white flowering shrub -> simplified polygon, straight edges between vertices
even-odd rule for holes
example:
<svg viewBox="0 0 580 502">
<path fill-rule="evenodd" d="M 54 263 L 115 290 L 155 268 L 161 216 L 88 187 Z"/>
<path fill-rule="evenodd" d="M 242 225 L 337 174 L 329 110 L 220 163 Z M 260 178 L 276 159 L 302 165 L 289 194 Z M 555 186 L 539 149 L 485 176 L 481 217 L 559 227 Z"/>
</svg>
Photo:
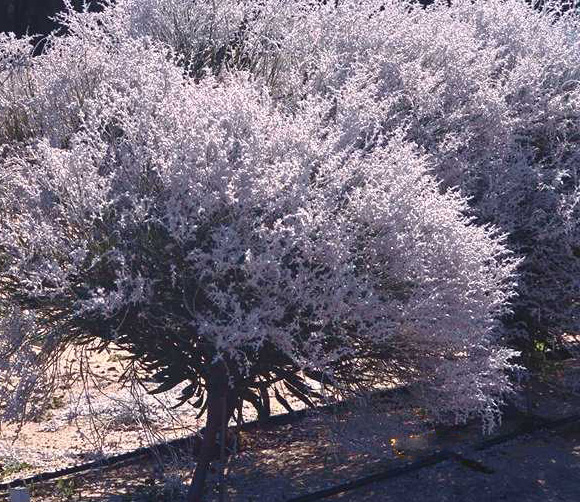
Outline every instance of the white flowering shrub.
<svg viewBox="0 0 580 502">
<path fill-rule="evenodd" d="M 16 422 L 28 418 L 39 418 L 49 405 L 52 395 L 55 373 L 59 368 L 59 345 L 52 336 L 43 336 L 36 329 L 34 314 L 22 311 L 17 307 L 3 303 L 0 309 L 0 373 L 0 405 L 2 409 L 3 420 Z"/>
<path fill-rule="evenodd" d="M 578 153 L 578 17 L 573 8 L 564 13 L 560 2 L 549 3 L 534 10 L 521 0 L 440 3 L 425 10 L 399 1 L 345 1 L 320 5 L 315 2 L 236 2 L 236 27 L 243 17 L 244 37 L 236 39 L 236 51 L 249 55 L 255 78 L 269 84 L 273 94 L 291 107 L 299 106 L 306 96 L 319 95 L 335 99 L 334 116 L 343 129 L 342 145 L 350 144 L 369 152 L 378 144 L 377 136 L 404 128 L 406 140 L 414 141 L 429 158 L 430 168 L 447 187 L 459 187 L 470 200 L 470 210 L 480 223 L 493 223 L 509 235 L 509 245 L 523 257 L 515 313 L 505 320 L 512 334 L 557 341 L 566 333 L 577 334 L 580 330 L 580 271 Z M 172 25 L 174 32 L 137 22 L 145 34 L 170 42 L 176 37 L 212 44 L 200 24 Z M 206 6 L 202 12 L 192 2 L 189 18 L 212 26 Z M 154 0 L 139 4 L 153 12 L 170 1 Z M 216 50 L 235 37 L 236 30 L 226 32 L 215 46 Z M 218 1 L 215 13 L 231 3 Z M 177 51 L 183 50 L 183 44 L 172 44 Z"/>
<path fill-rule="evenodd" d="M 578 154 L 578 15 L 561 2 L 548 2 L 533 9 L 522 0 L 440 3 L 425 9 L 396 0 L 384 1 L 297 2 L 265 1 L 215 2 L 211 5 L 167 0 L 123 1 L 116 7 L 124 11 L 134 33 L 164 41 L 180 53 L 204 55 L 215 73 L 221 68 L 243 66 L 271 87 L 272 94 L 290 106 L 298 106 L 307 95 L 333 96 L 344 131 L 343 141 L 371 150 L 377 142 L 372 136 L 404 127 L 407 140 L 414 142 L 429 156 L 431 168 L 447 188 L 458 186 L 469 199 L 471 212 L 481 223 L 493 223 L 509 234 L 509 244 L 523 259 L 514 314 L 505 319 L 512 335 L 561 341 L 561 335 L 580 332 L 580 272 Z"/>
<path fill-rule="evenodd" d="M 493 223 L 509 234 L 509 245 L 523 257 L 515 313 L 508 320 L 512 333 L 543 338 L 580 332 L 580 256 L 578 142 L 579 96 L 578 81 L 578 19 L 574 14 L 557 19 L 546 12 L 535 12 L 519 1 L 493 2 L 455 2 L 452 9 L 442 6 L 426 11 L 408 12 L 398 4 L 392 4 L 379 14 L 370 15 L 365 32 L 359 30 L 358 37 L 365 41 L 373 34 L 372 44 L 345 52 L 342 43 L 333 51 L 336 59 L 345 62 L 335 73 L 325 72 L 324 92 L 333 94 L 336 100 L 337 120 L 343 125 L 345 143 L 353 143 L 368 151 L 376 146 L 376 133 L 405 127 L 406 139 L 416 142 L 429 157 L 431 169 L 448 187 L 459 186 L 470 201 L 471 212 L 480 222 Z M 333 27 L 332 39 L 341 40 L 351 31 L 353 14 L 349 13 L 343 20 L 330 23 Z M 344 33 L 336 35 L 342 25 Z"/>
<path fill-rule="evenodd" d="M 64 13 L 67 36 L 50 36 L 44 54 L 31 58 L 29 44 L 4 35 L 0 42 L 0 280 L 2 309 L 13 314 L 1 325 L 2 349 L 14 359 L 29 353 L 19 379 L 32 367 L 45 369 L 58 351 L 72 344 L 113 343 L 132 354 L 138 366 L 156 374 L 162 392 L 188 381 L 182 397 L 208 413 L 207 435 L 193 496 L 198 498 L 219 426 L 245 400 L 268 412 L 267 388 L 282 381 L 294 395 L 309 402 L 313 395 L 304 375 L 338 391 L 370 390 L 401 382 L 418 390 L 418 402 L 437 417 L 461 421 L 478 414 L 491 427 L 510 384 L 507 374 L 513 352 L 498 345 L 518 279 L 520 311 L 530 313 L 541 294 L 542 329 L 573 325 L 578 264 L 575 257 L 578 190 L 573 131 L 577 94 L 575 83 L 575 17 L 559 21 L 530 11 L 514 0 L 499 2 L 422 10 L 398 2 L 340 2 L 338 7 L 297 2 L 278 9 L 279 2 L 191 2 L 118 0 L 99 13 Z M 24 399 L 35 385 L 2 388 L 1 400 Z M 524 259 L 522 263 L 509 252 L 498 226 Z M 555 259 L 570 272 L 545 266 Z M 524 78 L 524 68 L 535 78 L 530 85 Z"/>
<path fill-rule="evenodd" d="M 289 117 L 277 109 L 269 97 L 242 75 L 195 83 L 169 58 L 166 49 L 147 40 L 116 37 L 103 42 L 108 33 L 101 23 L 89 27 L 93 37 L 84 39 L 99 54 L 102 81 L 84 93 L 76 131 L 57 137 L 47 137 L 39 130 L 27 146 L 5 160 L 3 176 L 3 237 L 7 290 L 41 310 L 59 308 L 54 324 L 123 344 L 144 343 L 148 348 L 131 346 L 141 357 L 154 350 L 162 330 L 171 338 L 185 337 L 187 352 L 202 340 L 213 340 L 208 362 L 217 357 L 232 362 L 232 377 L 248 378 L 259 353 L 270 350 L 284 355 L 282 363 L 323 371 L 357 348 L 354 340 L 365 339 L 391 347 L 401 329 L 417 338 L 440 338 L 442 351 L 451 348 L 449 339 L 460 335 L 462 348 L 472 332 L 476 345 L 489 334 L 508 297 L 511 266 L 500 243 L 485 230 L 471 225 L 462 215 L 464 204 L 457 195 L 438 196 L 436 184 L 429 178 L 425 161 L 397 135 L 370 156 L 348 151 L 341 147 L 342 130 L 328 126 L 322 135 L 321 104 L 312 103 L 309 111 Z M 55 39 L 47 54 L 32 63 L 43 74 L 53 56 L 62 65 L 64 50 L 74 46 L 75 35 Z M 473 306 L 464 303 L 475 274 L 482 274 L 486 287 L 473 292 Z M 441 243 L 429 242 L 432 233 L 441 234 Z M 467 308 L 474 314 L 467 317 L 453 312 Z M 72 128 L 74 120 L 61 120 Z M 160 355 L 168 349 L 159 343 Z M 414 358 L 425 363 L 427 355 Z M 192 366 L 202 362 L 193 356 Z"/>
</svg>

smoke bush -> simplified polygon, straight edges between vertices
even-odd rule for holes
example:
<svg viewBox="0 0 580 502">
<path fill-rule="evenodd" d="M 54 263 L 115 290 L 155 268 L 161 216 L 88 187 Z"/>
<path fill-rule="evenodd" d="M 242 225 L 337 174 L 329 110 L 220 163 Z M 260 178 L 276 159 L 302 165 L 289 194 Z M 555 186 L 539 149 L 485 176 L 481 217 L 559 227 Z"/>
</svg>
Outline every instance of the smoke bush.
<svg viewBox="0 0 580 502">
<path fill-rule="evenodd" d="M 416 391 L 417 403 L 442 420 L 463 421 L 476 414 L 491 428 L 509 384 L 512 351 L 498 346 L 520 271 L 520 311 L 530 307 L 537 284 L 553 323 L 572 308 L 576 276 L 556 284 L 556 269 L 540 268 L 546 255 L 574 263 L 578 195 L 571 127 L 577 96 L 572 80 L 574 18 L 560 22 L 528 12 L 512 0 L 506 3 L 527 20 L 516 37 L 507 38 L 510 14 L 497 26 L 496 1 L 469 10 L 464 3 L 423 12 L 403 3 L 341 2 L 338 7 L 297 2 L 283 7 L 277 1 L 215 3 L 118 0 L 97 13 L 67 11 L 60 16 L 68 33 L 50 36 L 42 55 L 31 58 L 29 42 L 6 35 L 0 39 L 0 307 L 5 314 L 0 329 L 4 382 L 0 398 L 12 415 L 28 413 L 27 400 L 43 383 L 59 353 L 72 345 L 116 345 L 132 354 L 134 379 L 154 374 L 161 393 L 184 383 L 182 399 L 209 413 L 194 491 L 198 497 L 219 428 L 245 400 L 269 413 L 269 387 L 284 406 L 279 384 L 309 404 L 314 395 L 306 377 L 335 392 L 360 392 L 403 383 Z M 557 62 L 542 79 L 541 59 L 546 45 Z M 528 93 L 520 93 L 524 64 L 536 78 Z M 524 258 L 523 264 L 510 253 L 501 230 Z M 557 306 L 549 304 L 564 287 L 567 294 Z M 541 246 L 525 247 L 534 238 Z"/>
</svg>

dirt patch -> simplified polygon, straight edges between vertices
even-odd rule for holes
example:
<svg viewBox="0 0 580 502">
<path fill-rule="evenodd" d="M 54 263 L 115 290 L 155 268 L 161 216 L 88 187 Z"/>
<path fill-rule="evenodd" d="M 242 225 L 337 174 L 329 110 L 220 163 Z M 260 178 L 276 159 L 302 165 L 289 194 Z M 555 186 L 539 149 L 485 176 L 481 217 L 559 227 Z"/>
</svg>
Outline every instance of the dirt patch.
<svg viewBox="0 0 580 502">
<path fill-rule="evenodd" d="M 485 439 L 478 424 L 459 427 L 433 427 L 412 404 L 399 401 L 386 400 L 375 407 L 311 414 L 296 423 L 275 427 L 267 427 L 241 433 L 239 448 L 227 465 L 227 500 L 277 502 L 384 470 L 442 450 L 460 451 L 463 447 Z M 135 463 L 92 472 L 33 487 L 33 499 L 45 502 L 81 501 L 93 502 L 152 501 L 179 501 L 194 465 L 192 457 L 185 452 L 176 450 L 167 455 L 140 459 Z M 558 458 L 563 461 L 580 458 L 580 443 L 578 429 L 567 428 L 568 439 L 563 434 L 544 443 L 538 438 L 513 441 L 506 451 L 499 445 L 491 461 L 484 453 L 472 454 L 464 452 L 463 462 L 453 461 L 427 471 L 436 477 L 459 476 L 453 483 L 472 476 L 482 480 L 481 494 L 488 493 L 482 487 L 488 477 L 501 476 L 507 491 L 509 476 L 502 474 L 512 462 L 515 467 L 518 458 L 532 469 L 534 454 L 538 459 L 538 465 L 545 465 L 548 472 L 557 477 L 553 469 L 548 469 L 553 449 L 566 448 Z M 580 410 L 580 396 L 565 383 L 576 365 L 569 362 L 557 370 L 538 376 L 529 385 L 531 409 L 543 418 L 557 418 Z M 520 413 L 511 413 L 497 433 L 502 434 L 519 429 L 527 419 L 524 410 Z M 418 500 L 435 488 L 428 483 L 414 494 L 425 490 L 419 498 L 411 497 L 414 484 L 401 482 L 398 500 Z M 365 494 L 360 500 L 395 500 L 384 494 L 380 497 L 375 486 L 373 498 L 368 490 L 341 496 L 343 500 L 357 500 Z M 218 501 L 216 471 L 209 483 L 207 502 Z M 442 492 L 447 498 L 438 495 L 431 500 L 464 500 L 450 498 L 454 493 L 446 488 Z M 467 486 L 463 490 L 474 496 Z M 522 471 L 522 483 L 526 482 Z M 497 500 L 481 498 L 473 500 Z"/>
</svg>

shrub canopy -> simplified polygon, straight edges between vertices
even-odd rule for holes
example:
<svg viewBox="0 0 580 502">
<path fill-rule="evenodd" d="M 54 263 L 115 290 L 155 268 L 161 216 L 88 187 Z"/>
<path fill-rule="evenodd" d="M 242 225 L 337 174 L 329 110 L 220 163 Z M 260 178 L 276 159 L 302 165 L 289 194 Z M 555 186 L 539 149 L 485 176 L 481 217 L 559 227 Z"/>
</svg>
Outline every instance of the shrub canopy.
<svg viewBox="0 0 580 502">
<path fill-rule="evenodd" d="M 26 42 L 4 35 L 0 43 L 0 139 L 2 147 L 0 243 L 5 365 L 39 372 L 61 347 L 98 341 L 128 350 L 139 365 L 157 373 L 161 391 L 188 380 L 183 399 L 194 397 L 202 408 L 217 367 L 227 381 L 232 409 L 239 400 L 249 400 L 259 408 L 267 408 L 266 388 L 282 380 L 295 395 L 310 400 L 303 374 L 342 391 L 380 388 L 395 382 L 419 385 L 423 405 L 437 415 L 462 420 L 475 412 L 491 423 L 509 386 L 506 374 L 512 352 L 496 345 L 503 328 L 498 320 L 508 312 L 517 264 L 495 229 L 473 223 L 464 196 L 453 190 L 443 191 L 434 176 L 437 157 L 397 114 L 412 114 L 402 103 L 404 91 L 394 89 L 389 99 L 387 61 L 395 46 L 392 35 L 360 27 L 348 34 L 346 20 L 350 16 L 377 28 L 383 16 L 374 4 L 343 3 L 339 9 L 303 4 L 281 7 L 275 2 L 216 2 L 215 10 L 201 3 L 120 0 L 97 14 L 69 12 L 61 16 L 69 34 L 50 37 L 43 55 L 31 58 Z M 387 5 L 393 17 L 420 27 L 425 15 L 395 3 Z M 385 39 L 376 59 L 365 59 L 381 33 Z M 9 365 L 25 354 L 34 364 Z M 30 344 L 45 344 L 40 350 L 23 351 Z M 336 40 L 323 22 L 331 18 Z M 418 48 L 405 57 L 423 58 Z M 207 20 L 220 22 L 205 31 Z M 412 44 L 411 35 L 397 42 Z M 178 8 L 192 9 L 189 17 Z"/>
</svg>

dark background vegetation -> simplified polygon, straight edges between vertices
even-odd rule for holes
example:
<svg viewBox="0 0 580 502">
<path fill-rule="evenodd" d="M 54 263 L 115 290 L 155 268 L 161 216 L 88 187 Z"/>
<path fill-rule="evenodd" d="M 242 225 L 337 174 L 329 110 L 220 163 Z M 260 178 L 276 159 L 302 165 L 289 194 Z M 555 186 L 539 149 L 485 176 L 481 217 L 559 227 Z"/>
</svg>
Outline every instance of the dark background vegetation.
<svg viewBox="0 0 580 502">
<path fill-rule="evenodd" d="M 0 31 L 15 32 L 18 36 L 28 33 L 32 35 L 46 35 L 56 27 L 55 23 L 49 19 L 64 8 L 64 0 L 0 0 Z M 83 0 L 73 0 L 73 4 L 76 8 L 80 8 L 83 4 Z"/>
</svg>

